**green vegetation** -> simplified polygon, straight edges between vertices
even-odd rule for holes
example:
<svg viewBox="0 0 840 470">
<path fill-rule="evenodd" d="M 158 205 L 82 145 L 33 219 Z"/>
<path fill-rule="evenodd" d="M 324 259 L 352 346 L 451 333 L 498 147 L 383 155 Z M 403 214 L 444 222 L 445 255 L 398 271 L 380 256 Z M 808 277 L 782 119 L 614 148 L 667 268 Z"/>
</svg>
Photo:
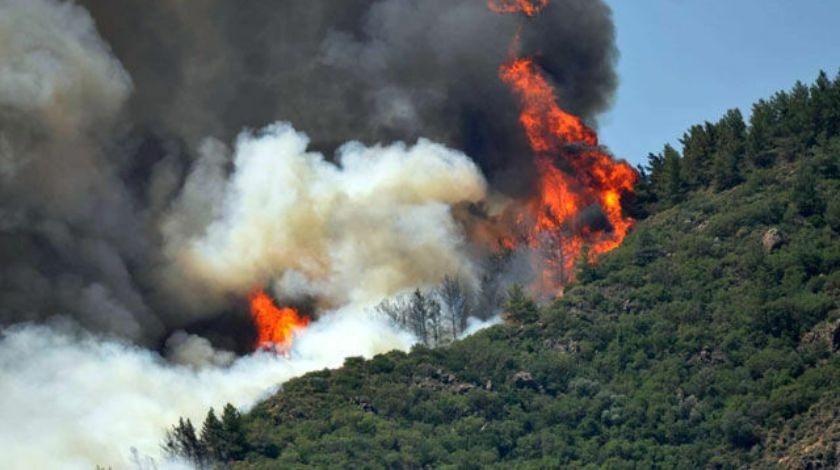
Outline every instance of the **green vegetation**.
<svg viewBox="0 0 840 470">
<path fill-rule="evenodd" d="M 669 146 L 646 167 L 633 212 L 646 216 L 621 247 L 601 258 L 595 266 L 581 266 L 578 283 L 568 287 L 562 299 L 541 308 L 515 288 L 504 305 L 512 321 L 440 348 L 417 347 L 409 353 L 392 352 L 367 361 L 351 357 L 340 370 L 315 372 L 294 380 L 242 418 L 241 427 L 232 434 L 242 446 L 216 460 L 235 460 L 234 466 L 245 468 L 326 467 L 573 468 L 672 468 L 805 466 L 808 462 L 830 467 L 840 464 L 837 392 L 840 388 L 840 190 L 840 77 L 832 82 L 823 73 L 812 87 L 801 85 L 755 105 L 748 126 L 738 111 L 729 111 L 719 123 L 694 126 L 684 135 L 682 153 Z"/>
</svg>

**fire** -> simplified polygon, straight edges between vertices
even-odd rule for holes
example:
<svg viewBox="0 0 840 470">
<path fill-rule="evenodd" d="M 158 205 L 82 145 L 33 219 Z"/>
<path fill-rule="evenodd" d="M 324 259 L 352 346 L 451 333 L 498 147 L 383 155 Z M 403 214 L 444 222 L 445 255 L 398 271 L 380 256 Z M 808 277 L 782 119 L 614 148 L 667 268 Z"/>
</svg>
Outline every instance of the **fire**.
<svg viewBox="0 0 840 470">
<path fill-rule="evenodd" d="M 499 13 L 516 13 L 520 12 L 530 17 L 536 15 L 549 4 L 549 0 L 488 0 L 487 5 L 491 11 Z"/>
<path fill-rule="evenodd" d="M 525 213 L 518 217 L 520 224 L 524 224 L 524 242 L 542 256 L 543 270 L 536 290 L 544 294 L 561 292 L 564 284 L 573 278 L 573 268 L 587 246 L 590 261 L 594 261 L 596 257 L 619 246 L 633 224 L 633 220 L 622 213 L 622 195 L 632 193 L 637 177 L 635 170 L 625 162 L 616 162 L 599 147 L 597 134 L 583 123 L 581 119 L 560 109 L 555 90 L 533 58 L 512 58 L 500 67 L 499 74 L 502 81 L 509 86 L 521 103 L 519 121 L 525 132 L 530 147 L 536 156 L 535 165 L 538 180 L 535 195 L 526 205 Z M 490 1 L 490 10 L 502 12 L 522 12 L 531 17 L 548 4 L 548 0 L 533 2 L 524 1 Z M 585 214 L 592 206 L 597 206 L 610 227 L 595 228 L 584 222 Z"/>
<path fill-rule="evenodd" d="M 291 347 L 294 335 L 299 331 L 307 327 L 310 322 L 308 317 L 300 315 L 296 309 L 289 307 L 277 307 L 270 296 L 262 290 L 256 290 L 250 297 L 250 312 L 256 326 L 258 335 L 256 343 L 256 348 L 280 351 L 286 351 Z"/>
</svg>

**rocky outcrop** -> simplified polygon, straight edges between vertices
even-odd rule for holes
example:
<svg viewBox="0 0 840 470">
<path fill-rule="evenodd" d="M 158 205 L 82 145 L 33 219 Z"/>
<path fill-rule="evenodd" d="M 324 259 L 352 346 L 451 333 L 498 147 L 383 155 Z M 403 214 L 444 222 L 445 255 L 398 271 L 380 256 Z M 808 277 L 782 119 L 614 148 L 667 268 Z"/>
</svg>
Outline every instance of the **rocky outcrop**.
<svg viewBox="0 0 840 470">
<path fill-rule="evenodd" d="M 762 246 L 765 253 L 770 253 L 779 248 L 785 243 L 785 239 L 783 235 L 779 229 L 774 226 L 766 231 L 762 239 Z"/>
<path fill-rule="evenodd" d="M 512 376 L 512 380 L 515 387 L 520 388 L 526 388 L 536 390 L 540 388 L 538 383 L 535 381 L 530 373 L 525 371 L 519 371 Z"/>
<path fill-rule="evenodd" d="M 839 468 L 837 458 L 840 453 L 840 398 L 835 397 L 821 400 L 800 417 L 787 423 L 779 430 L 770 434 L 766 439 L 764 456 L 753 464 L 751 468 L 778 468 L 810 470 Z"/>
<path fill-rule="evenodd" d="M 441 369 L 432 373 L 430 377 L 415 378 L 414 382 L 417 387 L 429 389 L 437 391 L 447 391 L 458 394 L 465 394 L 470 391 L 479 387 L 469 383 L 460 382 L 454 374 L 445 372 Z"/>
<path fill-rule="evenodd" d="M 802 336 L 799 346 L 800 350 L 807 347 L 816 346 L 820 348 L 824 348 L 830 352 L 835 353 L 840 351 L 840 319 L 823 322 L 818 324 Z"/>
</svg>

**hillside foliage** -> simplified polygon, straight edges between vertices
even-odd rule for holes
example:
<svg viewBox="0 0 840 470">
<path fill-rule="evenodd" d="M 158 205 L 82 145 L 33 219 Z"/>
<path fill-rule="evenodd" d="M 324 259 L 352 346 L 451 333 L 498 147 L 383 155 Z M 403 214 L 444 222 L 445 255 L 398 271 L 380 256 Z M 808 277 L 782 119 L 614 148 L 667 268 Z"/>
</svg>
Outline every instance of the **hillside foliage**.
<svg viewBox="0 0 840 470">
<path fill-rule="evenodd" d="M 237 443 L 235 450 L 216 455 L 240 468 L 332 467 L 355 468 L 557 468 L 719 468 L 824 465 L 840 465 L 837 392 L 840 388 L 840 113 L 840 80 L 821 74 L 812 86 L 800 85 L 755 104 L 748 123 L 737 109 L 727 112 L 719 122 L 693 126 L 684 134 L 681 150 L 669 146 L 649 158 L 632 210 L 640 220 L 623 245 L 591 265 L 580 265 L 577 281 L 551 305 L 538 306 L 519 289 L 512 290 L 504 306 L 512 321 L 438 348 L 416 347 L 409 353 L 393 352 L 368 359 L 348 358 L 342 368 L 311 373 L 286 383 L 281 391 L 244 415 L 226 439 Z"/>
</svg>

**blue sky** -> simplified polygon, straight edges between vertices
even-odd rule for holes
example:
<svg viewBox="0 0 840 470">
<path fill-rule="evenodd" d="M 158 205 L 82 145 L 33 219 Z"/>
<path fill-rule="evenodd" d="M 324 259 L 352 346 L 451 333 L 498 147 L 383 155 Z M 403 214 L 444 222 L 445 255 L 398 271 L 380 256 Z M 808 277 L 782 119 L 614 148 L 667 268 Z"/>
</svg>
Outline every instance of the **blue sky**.
<svg viewBox="0 0 840 470">
<path fill-rule="evenodd" d="M 708 120 L 715 121 L 729 108 L 738 107 L 748 116 L 751 103 L 776 91 L 789 88 L 798 80 L 810 84 L 822 67 L 833 78 L 840 69 L 840 0 L 606 0 L 613 9 L 621 58 L 618 65 L 620 84 L 613 108 L 599 118 L 601 141 L 617 155 L 635 164 L 645 162 L 648 152 L 659 151 L 666 142 L 678 145 L 678 139 L 690 125 Z"/>
</svg>

